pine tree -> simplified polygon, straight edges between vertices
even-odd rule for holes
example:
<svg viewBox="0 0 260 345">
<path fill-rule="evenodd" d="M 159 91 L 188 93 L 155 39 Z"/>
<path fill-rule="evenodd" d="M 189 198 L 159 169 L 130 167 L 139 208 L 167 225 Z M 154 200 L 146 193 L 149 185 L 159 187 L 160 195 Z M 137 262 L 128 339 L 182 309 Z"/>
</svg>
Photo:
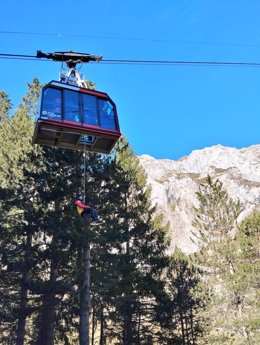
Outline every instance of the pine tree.
<svg viewBox="0 0 260 345">
<path fill-rule="evenodd" d="M 200 313 L 202 317 L 207 315 L 207 321 L 208 326 L 205 329 L 204 339 L 205 343 L 218 344 L 251 344 L 252 340 L 249 339 L 247 316 L 247 295 L 246 291 L 250 290 L 247 281 L 247 277 L 243 269 L 246 265 L 244 254 L 241 240 L 246 237 L 241 235 L 241 231 L 239 232 L 236 227 L 237 218 L 241 211 L 241 207 L 240 203 L 233 200 L 223 188 L 223 186 L 218 180 L 214 182 L 208 176 L 207 183 L 202 186 L 198 196 L 200 203 L 199 208 L 195 209 L 195 215 L 194 226 L 196 226 L 199 232 L 198 238 L 204 245 L 197 257 L 197 261 L 199 265 L 203 270 L 201 289 L 202 287 L 202 293 L 209 302 L 204 312 Z"/>
<path fill-rule="evenodd" d="M 32 112 L 35 111 L 37 98 L 38 98 L 40 90 L 40 85 L 38 79 L 35 78 L 32 84 L 29 84 L 29 89 L 27 93 L 23 98 L 25 103 L 20 104 L 17 111 L 15 111 L 14 115 L 10 117 L 5 117 L 1 123 L 0 130 L 0 148 L 1 146 L 0 155 L 0 186 L 5 187 L 15 185 L 17 180 L 21 180 L 23 176 L 23 168 L 31 163 L 28 159 L 30 152 L 37 151 L 37 147 L 31 145 L 31 141 L 33 130 L 33 123 Z M 11 105 L 11 101 L 5 96 L 5 101 L 3 106 L 8 111 Z M 35 103 L 32 102 L 32 95 Z"/>
<path fill-rule="evenodd" d="M 240 224 L 238 228 L 239 230 L 236 239 L 236 245 L 237 249 L 236 254 L 235 271 L 236 269 L 235 279 L 229 280 L 229 288 L 231 291 L 235 291 L 236 295 L 243 296 L 240 300 L 240 308 L 239 319 L 235 321 L 235 325 L 242 335 L 242 342 L 245 338 L 247 344 L 254 345 L 258 344 L 260 341 L 259 333 L 260 329 L 260 320 L 259 287 L 260 273 L 259 269 L 260 265 L 260 254 L 259 250 L 260 246 L 260 212 L 251 215 Z"/>
<path fill-rule="evenodd" d="M 39 330 L 38 335 L 38 342 L 49 344 L 54 341 L 54 328 L 57 321 L 55 313 L 57 304 L 61 303 L 61 299 L 55 297 L 63 295 L 65 291 L 69 291 L 75 283 L 75 279 L 70 275 L 70 267 L 73 263 L 74 257 L 70 255 L 70 246 L 73 246 L 75 232 L 71 227 L 71 209 L 70 204 L 72 195 L 79 187 L 81 175 L 80 168 L 80 157 L 77 153 L 48 148 L 41 150 L 38 146 L 31 146 L 31 137 L 33 125 L 30 115 L 39 83 L 33 83 L 37 86 L 28 92 L 29 98 L 24 97 L 25 104 L 21 105 L 13 117 L 4 120 L 1 127 L 3 144 L 0 149 L 2 182 L 1 197 L 1 212 L 3 216 L 1 220 L 1 245 L 2 263 L 4 270 L 1 278 L 4 286 L 8 287 L 8 283 L 12 282 L 12 290 L 6 288 L 2 290 L 2 296 L 5 316 L 3 326 L 7 325 L 12 334 L 16 334 L 16 344 L 23 344 L 25 338 L 30 336 L 35 339 L 37 335 L 37 326 L 34 320 L 38 319 Z M 32 328 L 26 327 L 26 322 L 29 318 Z M 2 333 L 7 338 L 11 334 L 7 331 Z M 44 336 L 43 325 L 47 325 Z M 42 295 L 42 303 L 38 296 Z M 57 280 L 63 281 L 58 285 Z M 56 216 L 62 214 L 61 218 Z M 72 260 L 68 261 L 71 256 Z"/>
<path fill-rule="evenodd" d="M 168 281 L 167 288 L 167 292 L 170 303 L 168 303 L 169 309 L 168 308 L 167 318 L 165 317 L 162 336 L 167 344 L 193 345 L 198 344 L 198 340 L 201 334 L 201 327 L 195 316 L 197 310 L 204 302 L 195 294 L 199 280 L 199 276 L 195 265 L 189 256 L 183 254 L 180 250 L 176 249 L 172 255 L 167 274 Z M 160 314 L 162 316 L 166 311 L 165 306 L 161 306 L 164 307 Z"/>
<path fill-rule="evenodd" d="M 223 184 L 219 180 L 213 181 L 211 177 L 207 175 L 206 181 L 200 185 L 200 191 L 196 193 L 200 204 L 199 207 L 194 209 L 195 214 L 195 218 L 193 222 L 194 227 L 199 230 L 199 234 L 198 238 L 201 242 L 202 245 L 208 243 L 213 243 L 225 240 L 234 228 L 235 223 L 238 216 L 242 210 L 239 200 L 235 201 L 231 198 L 223 187 Z"/>
<path fill-rule="evenodd" d="M 0 123 L 6 118 L 8 117 L 9 113 L 9 112 L 12 108 L 12 103 L 7 93 L 3 91 L 0 91 Z"/>
<path fill-rule="evenodd" d="M 101 340 L 104 344 L 104 338 L 114 339 L 118 338 L 119 344 L 147 344 L 153 336 L 152 325 L 152 318 L 156 296 L 164 287 L 161 277 L 162 271 L 166 267 L 167 259 L 165 255 L 165 250 L 168 244 L 166 227 L 162 226 L 160 218 L 155 218 L 155 208 L 150 206 L 150 191 L 147 187 L 145 174 L 139 165 L 138 159 L 134 155 L 127 142 L 123 139 L 120 143 L 114 158 L 108 163 L 104 173 L 104 179 L 100 196 L 102 201 L 100 213 L 105 221 L 105 226 L 101 231 L 96 252 L 97 257 L 94 276 L 104 277 L 99 281 L 99 286 L 93 288 L 97 289 L 96 296 L 104 296 L 95 301 L 100 304 L 98 309 L 103 322 Z M 105 330 L 104 315 L 111 323 Z"/>
<path fill-rule="evenodd" d="M 31 235 L 27 230 L 26 223 L 23 218 L 23 211 L 16 202 L 12 204 L 13 198 L 19 198 L 18 190 L 18 186 L 23 177 L 23 170 L 30 161 L 28 158 L 29 153 L 34 150 L 30 144 L 32 128 L 32 121 L 24 109 L 20 106 L 13 116 L 5 116 L 1 124 L 0 131 L 1 132 L 0 139 L 1 146 L 0 155 L 1 166 L 0 171 L 1 183 L 0 183 L 2 198 L 1 206 L 2 210 L 1 233 L 1 246 L 3 270 L 2 277 L 5 277 L 3 284 L 12 283 L 13 290 L 6 289 L 2 291 L 4 300 L 6 300 L 6 294 L 12 295 L 12 298 L 8 298 L 9 308 L 9 312 L 12 316 L 13 327 L 8 330 L 12 331 L 12 336 L 16 335 L 16 344 L 23 344 L 25 333 L 26 308 L 28 291 L 25 283 L 28 272 L 28 264 L 31 239 Z M 12 103 L 4 94 L 6 102 L 3 107 L 8 112 Z M 17 330 L 15 324 L 16 317 L 18 319 Z"/>
</svg>

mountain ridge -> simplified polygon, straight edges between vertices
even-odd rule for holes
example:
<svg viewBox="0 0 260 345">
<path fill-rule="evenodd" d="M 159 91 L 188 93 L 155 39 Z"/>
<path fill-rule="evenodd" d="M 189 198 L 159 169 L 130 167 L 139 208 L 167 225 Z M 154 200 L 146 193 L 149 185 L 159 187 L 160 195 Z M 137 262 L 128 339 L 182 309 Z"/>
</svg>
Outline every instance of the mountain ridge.
<svg viewBox="0 0 260 345">
<path fill-rule="evenodd" d="M 199 186 L 209 174 L 214 180 L 219 179 L 231 197 L 235 200 L 239 199 L 243 206 L 243 210 L 238 220 L 239 222 L 255 210 L 260 207 L 260 145 L 254 145 L 244 148 L 239 149 L 232 147 L 228 147 L 221 145 L 216 145 L 198 150 L 194 150 L 188 155 L 177 160 L 163 159 L 157 159 L 148 155 L 142 155 L 138 157 L 141 165 L 144 169 L 147 175 L 147 183 L 151 185 L 152 191 L 151 196 L 152 204 L 157 204 L 158 211 L 163 213 L 165 221 L 170 223 L 171 250 L 177 247 L 187 254 L 197 251 L 198 247 L 192 239 L 192 232 L 197 231 L 192 227 L 193 212 L 193 208 L 198 206 L 198 201 L 195 194 L 199 190 Z"/>
</svg>

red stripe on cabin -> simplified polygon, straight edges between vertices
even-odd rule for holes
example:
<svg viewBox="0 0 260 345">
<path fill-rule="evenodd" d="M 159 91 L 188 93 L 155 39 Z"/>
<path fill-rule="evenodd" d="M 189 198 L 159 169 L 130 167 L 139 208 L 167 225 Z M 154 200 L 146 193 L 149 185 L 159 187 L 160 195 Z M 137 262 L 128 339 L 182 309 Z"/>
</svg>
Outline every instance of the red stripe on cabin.
<svg viewBox="0 0 260 345">
<path fill-rule="evenodd" d="M 80 92 L 93 95 L 108 99 L 109 99 L 109 96 L 105 93 L 98 91 L 88 89 L 82 88 L 80 88 Z"/>
<path fill-rule="evenodd" d="M 44 123 L 52 126 L 57 128 L 57 124 L 58 125 L 63 128 L 72 129 L 73 129 L 80 133 L 80 132 L 93 134 L 94 135 L 103 134 L 119 138 L 121 135 L 122 134 L 118 131 L 108 129 L 104 129 L 96 126 L 93 126 L 97 128 L 88 127 L 87 129 L 86 125 L 84 126 L 76 122 L 66 120 L 70 123 L 68 124 L 64 124 L 65 120 L 61 121 L 59 121 L 53 122 L 55 121 L 38 120 L 38 122 Z M 69 125 L 71 124 L 74 125 L 74 126 Z"/>
</svg>

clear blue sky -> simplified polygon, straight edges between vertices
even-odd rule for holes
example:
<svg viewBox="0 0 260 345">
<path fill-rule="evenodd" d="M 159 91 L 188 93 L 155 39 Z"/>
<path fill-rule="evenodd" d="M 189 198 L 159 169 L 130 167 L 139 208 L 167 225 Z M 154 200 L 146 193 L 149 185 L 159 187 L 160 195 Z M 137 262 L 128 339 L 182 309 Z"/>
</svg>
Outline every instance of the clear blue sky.
<svg viewBox="0 0 260 345">
<path fill-rule="evenodd" d="M 0 41 L 0 53 L 35 55 L 37 50 L 48 52 L 71 50 L 94 54 L 100 54 L 106 59 L 171 60 L 194 61 L 260 62 L 260 0 L 109 0 L 89 1 L 47 0 L 43 1 L 27 0 L 10 0 L 1 2 Z M 260 143 L 260 67 L 204 66 L 189 66 L 88 64 L 83 66 L 82 71 L 88 79 L 95 81 L 96 89 L 107 92 L 117 104 L 122 132 L 128 139 L 136 155 L 148 154 L 156 158 L 179 159 L 194 150 L 218 144 L 240 148 Z M 0 59 L 1 72 L 0 90 L 6 90 L 16 106 L 28 88 L 25 84 L 37 76 L 43 84 L 58 77 L 60 63 L 37 61 L 24 61 Z"/>
</svg>

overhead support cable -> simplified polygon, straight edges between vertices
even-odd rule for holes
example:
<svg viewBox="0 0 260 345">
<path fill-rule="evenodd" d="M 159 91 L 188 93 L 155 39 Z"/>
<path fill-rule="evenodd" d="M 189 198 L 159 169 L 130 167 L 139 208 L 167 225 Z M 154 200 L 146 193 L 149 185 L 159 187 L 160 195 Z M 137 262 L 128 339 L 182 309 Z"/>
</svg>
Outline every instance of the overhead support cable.
<svg viewBox="0 0 260 345">
<path fill-rule="evenodd" d="M 75 56 L 77 56 L 79 60 L 78 62 L 84 62 L 106 64 L 116 64 L 121 65 L 125 64 L 132 65 L 151 65 L 172 66 L 176 65 L 189 66 L 218 66 L 251 67 L 260 67 L 260 62 L 251 62 L 229 61 L 195 61 L 173 60 L 152 60 L 130 59 L 102 59 L 102 57 L 93 55 L 73 52 L 67 52 Z M 44 61 L 49 61 L 50 57 L 46 53 L 41 56 L 28 55 L 16 54 L 0 53 L 0 58 L 3 59 L 33 60 Z M 52 59 L 52 61 L 68 61 L 66 60 L 60 60 L 59 54 L 65 54 L 62 52 L 56 52 L 57 56 L 57 59 Z M 87 61 L 84 61 L 84 56 Z"/>
<path fill-rule="evenodd" d="M 137 41 L 156 43 L 184 44 L 201 45 L 213 45 L 220 46 L 241 47 L 260 48 L 259 44 L 242 43 L 226 42 L 228 43 L 221 42 L 199 41 L 182 40 L 176 39 L 160 38 L 138 37 L 134 37 L 103 35 L 93 35 L 78 33 L 66 33 L 58 32 L 60 33 L 48 32 L 38 32 L 16 31 L 10 31 L 0 30 L 0 34 L 5 35 L 21 35 L 44 36 L 49 36 L 61 38 L 65 37 L 82 38 L 113 40 L 130 41 Z"/>
<path fill-rule="evenodd" d="M 260 63 L 254 62 L 230 62 L 222 61 L 224 62 L 218 61 L 191 61 L 169 60 L 132 60 L 104 59 L 103 58 L 102 63 L 121 64 L 132 64 L 153 65 L 194 65 L 209 66 L 215 66 L 219 65 L 222 66 L 237 66 L 256 67 L 260 67 Z"/>
</svg>

